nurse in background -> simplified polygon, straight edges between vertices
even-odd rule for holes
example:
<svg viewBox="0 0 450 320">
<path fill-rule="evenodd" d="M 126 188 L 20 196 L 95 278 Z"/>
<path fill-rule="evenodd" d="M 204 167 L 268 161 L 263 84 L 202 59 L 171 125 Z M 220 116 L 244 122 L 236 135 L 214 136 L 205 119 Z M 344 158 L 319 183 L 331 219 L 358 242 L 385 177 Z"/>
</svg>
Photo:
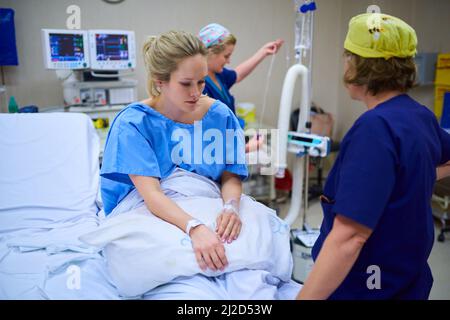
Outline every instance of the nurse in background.
<svg viewBox="0 0 450 320">
<path fill-rule="evenodd" d="M 235 100 L 230 91 L 231 87 L 236 83 L 238 83 L 245 79 L 267 56 L 275 54 L 283 44 L 283 40 L 278 40 L 266 43 L 251 57 L 237 66 L 234 70 L 225 68 L 225 65 L 229 63 L 237 41 L 236 37 L 229 32 L 224 26 L 216 23 L 212 23 L 201 29 L 198 36 L 208 50 L 208 55 L 207 59 L 208 67 L 208 74 L 203 92 L 210 97 L 221 101 L 225 104 L 235 113 Z M 247 152 L 257 148 L 259 144 L 255 136 L 246 146 Z M 242 127 L 244 127 L 244 120 L 238 119 Z"/>
<path fill-rule="evenodd" d="M 428 299 L 433 282 L 432 274 L 427 261 L 434 242 L 434 226 L 430 204 L 435 180 L 449 175 L 450 145 L 450 135 L 441 129 L 434 114 L 426 107 L 413 100 L 407 93 L 414 83 L 416 72 L 413 56 L 416 52 L 417 40 L 415 31 L 402 20 L 385 14 L 361 14 L 351 19 L 344 47 L 345 66 L 344 81 L 350 97 L 363 103 L 367 109 L 356 121 L 342 141 L 340 153 L 329 175 L 321 198 L 324 216 L 320 235 L 312 251 L 315 264 L 297 298 L 308 299 Z"/>
</svg>

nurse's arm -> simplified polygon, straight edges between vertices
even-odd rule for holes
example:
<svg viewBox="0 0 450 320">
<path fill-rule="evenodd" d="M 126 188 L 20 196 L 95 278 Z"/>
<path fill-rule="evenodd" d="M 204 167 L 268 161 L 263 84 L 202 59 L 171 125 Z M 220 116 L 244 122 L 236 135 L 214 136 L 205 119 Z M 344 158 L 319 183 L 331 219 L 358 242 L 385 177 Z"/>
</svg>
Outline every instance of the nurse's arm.
<svg viewBox="0 0 450 320">
<path fill-rule="evenodd" d="M 237 76 L 236 83 L 238 83 L 247 77 L 256 67 L 266 57 L 266 55 L 263 50 L 258 50 L 255 54 L 245 61 L 238 65 L 235 69 Z"/>
<path fill-rule="evenodd" d="M 450 161 L 446 163 L 445 164 L 438 167 L 437 166 L 436 173 L 436 180 L 439 180 L 450 176 Z"/>
<path fill-rule="evenodd" d="M 144 200 L 147 207 L 154 215 L 176 226 L 185 233 L 188 221 L 193 218 L 162 192 L 158 178 L 145 176 L 133 175 L 129 175 L 133 183 Z M 198 264 L 203 271 L 207 267 L 214 271 L 219 269 L 223 270 L 228 264 L 225 253 L 224 247 L 214 232 L 204 225 L 200 225 L 191 229 L 189 236 L 191 237 Z"/>
<path fill-rule="evenodd" d="M 362 248 L 373 230 L 339 214 L 335 217 L 332 229 L 325 240 L 320 252 L 312 269 L 296 299 L 307 299 L 312 300 L 327 299 L 340 285 L 347 276 L 358 257 Z"/>
<path fill-rule="evenodd" d="M 281 39 L 277 39 L 279 40 L 269 42 L 264 45 L 251 57 L 242 63 L 237 66 L 235 70 L 237 74 L 236 82 L 238 83 L 248 76 L 256 67 L 266 56 L 271 55 L 276 53 L 285 41 Z"/>
</svg>

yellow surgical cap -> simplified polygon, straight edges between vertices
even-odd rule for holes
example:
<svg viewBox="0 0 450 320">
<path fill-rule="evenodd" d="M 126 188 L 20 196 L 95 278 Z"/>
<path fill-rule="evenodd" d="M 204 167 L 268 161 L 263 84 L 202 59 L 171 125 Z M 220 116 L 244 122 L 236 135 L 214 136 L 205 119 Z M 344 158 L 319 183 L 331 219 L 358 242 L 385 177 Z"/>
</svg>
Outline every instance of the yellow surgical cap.
<svg viewBox="0 0 450 320">
<path fill-rule="evenodd" d="M 349 23 L 349 29 L 344 44 L 344 48 L 353 53 L 365 58 L 383 58 L 388 59 L 392 57 L 399 57 L 401 58 L 412 57 L 416 54 L 417 40 L 415 30 L 401 19 L 386 14 L 378 13 L 365 13 L 352 18 Z"/>
</svg>

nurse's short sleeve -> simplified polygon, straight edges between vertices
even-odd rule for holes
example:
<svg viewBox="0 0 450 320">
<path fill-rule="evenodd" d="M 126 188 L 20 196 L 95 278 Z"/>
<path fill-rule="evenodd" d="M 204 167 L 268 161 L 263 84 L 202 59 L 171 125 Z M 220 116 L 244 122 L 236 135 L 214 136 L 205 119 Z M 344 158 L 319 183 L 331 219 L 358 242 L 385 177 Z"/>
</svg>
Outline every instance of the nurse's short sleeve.
<svg viewBox="0 0 450 320">
<path fill-rule="evenodd" d="M 444 130 L 441 127 L 440 130 L 440 137 L 442 149 L 442 153 L 440 165 L 448 162 L 449 160 L 450 162 L 450 134 L 449 134 Z"/>
<path fill-rule="evenodd" d="M 227 121 L 225 145 L 226 165 L 225 170 L 229 172 L 233 173 L 239 176 L 241 180 L 245 180 L 248 176 L 248 171 L 246 163 L 245 150 L 245 140 L 244 133 L 235 115 L 227 108 L 229 115 L 227 118 Z"/>
<path fill-rule="evenodd" d="M 108 136 L 104 152 L 101 174 L 104 178 L 132 185 L 132 182 L 128 175 L 132 174 L 135 175 L 148 176 L 160 178 L 161 174 L 156 155 L 150 141 L 145 136 L 143 130 L 145 130 L 144 126 L 138 122 L 126 121 L 124 116 L 119 122 L 115 121 Z"/>
<path fill-rule="evenodd" d="M 344 152 L 339 173 L 339 180 L 336 190 L 335 203 L 333 207 L 333 212 L 347 217 L 374 230 L 388 202 L 395 183 L 397 158 L 394 143 L 387 125 L 382 118 L 372 114 L 364 115 L 357 121 L 352 129 L 352 133 Z"/>
<path fill-rule="evenodd" d="M 237 73 L 235 70 L 224 68 L 221 74 L 224 85 L 229 89 L 236 83 L 237 77 Z"/>
</svg>

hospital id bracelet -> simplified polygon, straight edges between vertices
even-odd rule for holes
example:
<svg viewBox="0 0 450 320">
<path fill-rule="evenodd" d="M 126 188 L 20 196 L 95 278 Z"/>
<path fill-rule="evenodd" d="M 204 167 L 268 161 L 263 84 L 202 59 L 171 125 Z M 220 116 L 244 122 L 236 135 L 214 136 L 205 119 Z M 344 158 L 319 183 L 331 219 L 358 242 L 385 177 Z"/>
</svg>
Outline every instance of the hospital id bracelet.
<svg viewBox="0 0 450 320">
<path fill-rule="evenodd" d="M 190 220 L 189 220 L 186 226 L 186 231 L 185 231 L 188 236 L 190 236 L 190 231 L 194 228 L 200 225 L 205 224 L 200 221 L 200 220 L 194 218 Z"/>
<path fill-rule="evenodd" d="M 237 201 L 234 199 L 230 199 L 232 200 L 228 200 L 223 206 L 223 210 L 228 210 L 232 211 L 237 215 L 239 215 L 239 209 L 238 211 Z"/>
</svg>

